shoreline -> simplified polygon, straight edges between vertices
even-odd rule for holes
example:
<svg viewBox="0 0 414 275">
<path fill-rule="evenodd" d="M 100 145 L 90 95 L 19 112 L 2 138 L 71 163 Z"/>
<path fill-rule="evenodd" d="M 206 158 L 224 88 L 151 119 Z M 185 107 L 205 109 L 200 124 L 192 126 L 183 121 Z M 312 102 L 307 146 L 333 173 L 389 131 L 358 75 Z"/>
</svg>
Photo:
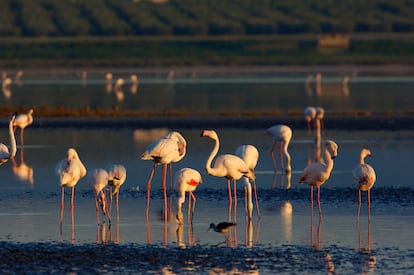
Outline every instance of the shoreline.
<svg viewBox="0 0 414 275">
<path fill-rule="evenodd" d="M 287 116 L 273 117 L 218 117 L 162 117 L 158 116 L 156 117 L 82 117 L 76 118 L 72 117 L 50 118 L 36 118 L 31 127 L 36 128 L 113 128 L 117 129 L 128 128 L 139 128 L 143 129 L 164 128 L 190 129 L 213 128 L 263 129 L 265 129 L 276 124 L 285 124 L 295 129 L 306 129 L 307 125 L 302 117 L 291 117 Z M 414 117 L 406 115 L 404 116 L 393 116 L 350 117 L 328 117 L 324 119 L 325 126 L 330 129 L 369 130 L 409 130 L 414 129 Z M 8 122 L 4 121 L 3 125 L 6 126 Z"/>
</svg>

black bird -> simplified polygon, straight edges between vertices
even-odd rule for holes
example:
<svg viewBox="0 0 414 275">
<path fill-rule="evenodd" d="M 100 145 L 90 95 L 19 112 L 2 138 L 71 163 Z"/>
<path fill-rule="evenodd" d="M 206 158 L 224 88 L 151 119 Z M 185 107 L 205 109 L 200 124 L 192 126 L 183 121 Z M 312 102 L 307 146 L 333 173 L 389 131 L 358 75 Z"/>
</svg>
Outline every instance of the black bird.
<svg viewBox="0 0 414 275">
<path fill-rule="evenodd" d="M 225 233 L 229 231 L 232 227 L 236 225 L 236 223 L 226 222 L 221 222 L 216 225 L 213 223 L 210 224 L 209 230 L 212 229 L 217 232 L 221 233 Z"/>
</svg>

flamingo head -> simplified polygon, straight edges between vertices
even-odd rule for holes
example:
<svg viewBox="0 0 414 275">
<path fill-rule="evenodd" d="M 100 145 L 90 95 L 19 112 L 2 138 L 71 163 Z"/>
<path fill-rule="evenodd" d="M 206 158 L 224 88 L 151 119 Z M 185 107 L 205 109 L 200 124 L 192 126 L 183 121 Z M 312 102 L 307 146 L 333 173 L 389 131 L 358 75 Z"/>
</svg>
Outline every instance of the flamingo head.
<svg viewBox="0 0 414 275">
<path fill-rule="evenodd" d="M 361 151 L 361 157 L 363 158 L 367 157 L 371 157 L 371 151 L 369 149 L 365 148 L 364 147 Z"/>
<path fill-rule="evenodd" d="M 12 112 L 11 114 L 10 112 L 9 119 L 10 120 L 14 120 L 18 114 L 17 112 Z"/>
<path fill-rule="evenodd" d="M 200 136 L 203 137 L 208 137 L 215 140 L 218 140 L 218 136 L 216 132 L 213 130 L 203 130 Z"/>
<path fill-rule="evenodd" d="M 77 157 L 77 153 L 75 149 L 73 148 L 69 148 L 67 152 L 67 160 L 70 161 L 74 158 L 76 158 Z"/>
<path fill-rule="evenodd" d="M 338 145 L 333 141 L 331 140 L 327 140 L 325 143 L 325 148 L 330 154 L 332 159 L 336 158 L 337 156 Z"/>
</svg>

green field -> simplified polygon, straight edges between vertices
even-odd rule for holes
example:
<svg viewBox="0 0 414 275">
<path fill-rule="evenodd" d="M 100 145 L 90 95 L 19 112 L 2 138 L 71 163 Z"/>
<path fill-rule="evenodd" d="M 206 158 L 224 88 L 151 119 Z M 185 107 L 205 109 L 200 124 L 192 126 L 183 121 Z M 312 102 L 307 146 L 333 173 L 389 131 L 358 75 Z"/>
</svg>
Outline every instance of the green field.
<svg viewBox="0 0 414 275">
<path fill-rule="evenodd" d="M 400 0 L 339 1 L 335 0 L 285 0 L 281 1 L 261 0 L 222 1 L 218 0 L 171 0 L 159 5 L 147 0 L 135 1 L 119 0 L 0 0 L 0 66 L 8 68 L 31 67 L 71 67 L 94 66 L 108 67 L 141 66 L 254 65 L 372 64 L 414 64 L 414 5 L 412 1 Z M 322 50 L 317 47 L 317 35 L 321 33 L 348 33 L 351 38 L 350 48 L 341 50 Z"/>
</svg>

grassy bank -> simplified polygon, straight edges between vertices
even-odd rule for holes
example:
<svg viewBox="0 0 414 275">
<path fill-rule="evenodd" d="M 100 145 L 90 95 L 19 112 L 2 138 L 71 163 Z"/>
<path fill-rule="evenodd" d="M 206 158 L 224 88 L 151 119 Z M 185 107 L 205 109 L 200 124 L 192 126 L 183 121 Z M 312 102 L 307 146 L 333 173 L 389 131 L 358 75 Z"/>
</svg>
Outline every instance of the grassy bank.
<svg viewBox="0 0 414 275">
<path fill-rule="evenodd" d="M 350 65 L 383 64 L 397 64 L 414 65 L 414 34 L 372 34 L 368 35 L 352 35 L 349 49 L 339 50 L 326 49 L 322 50 L 317 47 L 317 40 L 315 35 L 283 35 L 214 37 L 204 36 L 180 37 L 175 36 L 159 37 L 142 37 L 132 36 L 114 37 L 38 38 L 24 38 L 0 39 L 0 67 L 9 68 L 87 67 L 138 67 L 173 66 L 204 66 L 211 65 L 231 66 L 290 65 L 327 65 L 346 64 Z"/>
</svg>

